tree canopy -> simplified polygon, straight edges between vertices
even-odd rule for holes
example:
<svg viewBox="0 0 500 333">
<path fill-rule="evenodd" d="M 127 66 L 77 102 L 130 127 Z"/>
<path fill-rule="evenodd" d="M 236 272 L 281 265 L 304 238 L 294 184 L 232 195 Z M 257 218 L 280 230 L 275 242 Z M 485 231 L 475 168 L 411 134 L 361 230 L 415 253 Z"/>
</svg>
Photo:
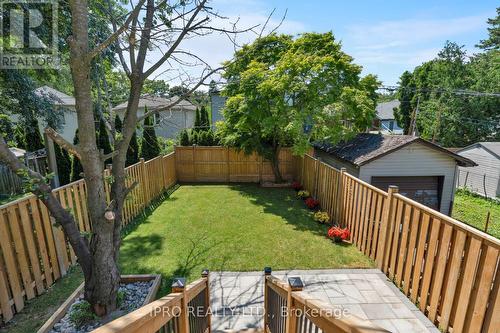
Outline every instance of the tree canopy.
<svg viewBox="0 0 500 333">
<path fill-rule="evenodd" d="M 366 129 L 370 124 L 375 114 L 375 107 L 377 80 L 371 75 L 361 78 L 361 67 L 353 63 L 353 59 L 341 50 L 340 44 L 336 42 L 332 33 L 307 33 L 295 38 L 291 36 L 274 34 L 261 38 L 237 51 L 233 60 L 226 63 L 226 69 L 223 75 L 228 83 L 222 93 L 228 97 L 224 111 L 225 122 L 220 129 L 226 144 L 236 146 L 248 153 L 255 151 L 273 162 L 273 169 L 278 182 L 281 178 L 278 166 L 278 156 L 280 147 L 291 146 L 296 154 L 305 154 L 311 140 L 326 140 L 334 142 Z"/>
</svg>

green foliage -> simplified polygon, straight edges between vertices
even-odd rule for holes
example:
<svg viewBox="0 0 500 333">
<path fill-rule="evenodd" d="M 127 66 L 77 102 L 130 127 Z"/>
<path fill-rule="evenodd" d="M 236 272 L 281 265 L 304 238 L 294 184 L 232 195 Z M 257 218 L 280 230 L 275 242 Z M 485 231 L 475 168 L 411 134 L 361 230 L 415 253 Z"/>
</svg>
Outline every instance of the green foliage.
<svg viewBox="0 0 500 333">
<path fill-rule="evenodd" d="M 149 116 L 144 120 L 144 124 L 143 135 L 141 145 L 141 157 L 147 160 L 157 157 L 160 153 L 160 149 L 156 135 L 155 130 L 153 123 L 153 117 Z M 147 110 L 144 111 L 147 112 Z"/>
<path fill-rule="evenodd" d="M 40 133 L 38 122 L 36 118 L 29 119 L 29 127 L 24 128 L 25 142 L 25 149 L 30 152 L 37 151 L 37 150 L 45 148 L 44 142 Z"/>
<path fill-rule="evenodd" d="M 58 172 L 59 182 L 61 186 L 68 184 L 71 180 L 71 175 L 72 165 L 70 157 L 67 151 L 62 148 L 58 145 L 54 143 L 54 149 L 57 167 Z"/>
<path fill-rule="evenodd" d="M 461 94 L 455 92 L 462 90 L 485 92 L 498 92 L 500 79 L 500 54 L 497 50 L 478 54 L 468 58 L 463 47 L 448 41 L 436 58 L 415 68 L 412 73 L 404 72 L 401 78 L 401 87 L 398 93 L 401 105 L 396 114 L 396 119 L 407 129 L 410 120 L 419 100 L 419 110 L 417 118 L 417 127 L 420 134 L 423 138 L 434 141 L 446 147 L 462 147 L 478 141 L 500 141 L 500 98 L 493 96 L 473 96 Z"/>
<path fill-rule="evenodd" d="M 191 142 L 189 133 L 187 129 L 183 129 L 179 134 L 179 144 L 182 146 L 189 146 Z"/>
<path fill-rule="evenodd" d="M 136 131 L 135 133 L 135 130 L 130 141 L 126 156 L 126 166 L 128 166 L 136 163 L 139 162 L 139 148 Z"/>
<path fill-rule="evenodd" d="M 488 226 L 488 231 L 487 233 L 495 237 L 500 238 L 500 201 L 492 199 L 488 199 L 480 196 L 465 189 L 460 189 L 456 191 L 453 206 L 452 217 L 477 228 L 484 231 L 487 215 L 490 211 L 490 222 Z"/>
<path fill-rule="evenodd" d="M 341 51 L 340 44 L 336 42 L 332 33 L 306 33 L 293 40 L 291 36 L 274 34 L 259 39 L 237 51 L 233 60 L 226 63 L 227 67 L 223 77 L 229 82 L 223 92 L 228 97 L 224 111 L 225 122 L 221 129 L 224 144 L 238 147 L 248 153 L 255 151 L 267 158 L 278 160 L 276 154 L 280 146 L 292 146 L 295 154 L 305 154 L 311 140 L 326 140 L 334 142 L 364 130 L 370 125 L 375 115 L 375 107 L 377 79 L 370 75 L 365 78 L 360 79 L 361 67 L 353 63 L 351 57 Z"/>
<path fill-rule="evenodd" d="M 172 139 L 170 139 L 162 137 L 157 137 L 158 143 L 159 143 L 160 151 L 159 155 L 165 155 L 170 153 L 173 152 L 174 148 L 175 141 Z"/>
<path fill-rule="evenodd" d="M 210 126 L 209 117 L 207 109 L 205 106 L 202 106 L 200 110 L 200 125 L 203 130 L 208 130 Z"/>
<path fill-rule="evenodd" d="M 75 156 L 72 157 L 71 168 L 71 182 L 78 180 L 82 178 L 81 175 L 83 172 L 83 168 L 79 159 Z M 76 129 L 75 134 L 73 141 L 73 145 L 78 145 L 79 141 L 78 134 L 78 129 Z"/>
<path fill-rule="evenodd" d="M 199 108 L 196 108 L 195 116 L 194 129 L 192 129 L 196 132 L 200 131 L 202 127 L 201 113 Z"/>
<path fill-rule="evenodd" d="M 146 79 L 144 83 L 142 93 L 154 96 L 167 97 L 169 94 L 169 85 L 163 80 L 152 80 Z"/>
<path fill-rule="evenodd" d="M 69 319 L 76 327 L 80 327 L 87 323 L 92 321 L 98 319 L 98 318 L 92 311 L 90 303 L 86 301 L 82 301 L 71 306 L 70 310 Z"/>
<path fill-rule="evenodd" d="M 394 111 L 395 118 L 398 124 L 404 129 L 404 133 L 408 135 L 411 122 L 413 111 L 412 101 L 415 95 L 415 86 L 412 79 L 412 74 L 406 70 L 401 76 L 399 84 L 401 88 L 397 93 L 397 97 L 400 102 L 400 106 Z"/>
<path fill-rule="evenodd" d="M 97 144 L 98 148 L 104 151 L 104 154 L 108 154 L 112 152 L 111 143 L 110 145 L 108 133 L 105 123 L 103 119 L 100 119 L 99 123 L 98 138 Z"/>
<path fill-rule="evenodd" d="M 120 290 L 117 293 L 117 307 L 119 308 L 124 304 L 126 293 L 124 291 Z"/>
<path fill-rule="evenodd" d="M 477 47 L 481 48 L 485 50 L 499 50 L 500 46 L 500 7 L 497 7 L 496 11 L 498 15 L 494 18 L 490 18 L 487 22 L 489 26 L 488 29 L 488 38 L 484 40 L 481 40 Z"/>
</svg>

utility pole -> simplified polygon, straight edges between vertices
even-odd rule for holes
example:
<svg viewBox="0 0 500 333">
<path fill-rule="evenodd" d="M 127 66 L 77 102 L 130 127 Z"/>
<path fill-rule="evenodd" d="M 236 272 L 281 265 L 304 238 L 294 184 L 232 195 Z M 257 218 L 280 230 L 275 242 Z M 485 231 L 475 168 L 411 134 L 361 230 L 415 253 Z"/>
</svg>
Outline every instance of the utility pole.
<svg viewBox="0 0 500 333">
<path fill-rule="evenodd" d="M 411 121 L 409 134 L 414 135 L 412 136 L 417 136 L 419 135 L 416 123 L 418 115 L 419 109 L 420 94 L 417 97 L 417 103 L 415 111 L 413 113 L 412 119 Z"/>
</svg>

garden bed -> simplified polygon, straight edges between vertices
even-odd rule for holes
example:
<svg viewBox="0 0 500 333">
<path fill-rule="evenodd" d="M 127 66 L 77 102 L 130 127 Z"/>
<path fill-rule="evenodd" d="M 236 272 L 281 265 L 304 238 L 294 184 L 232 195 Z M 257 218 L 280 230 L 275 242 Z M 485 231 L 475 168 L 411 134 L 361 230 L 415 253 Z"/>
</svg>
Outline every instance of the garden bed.
<svg viewBox="0 0 500 333">
<path fill-rule="evenodd" d="M 86 303 L 83 300 L 83 294 L 84 284 L 82 283 L 46 322 L 38 331 L 38 333 L 55 333 L 62 332 L 66 333 L 73 332 L 89 332 L 116 318 L 147 304 L 154 300 L 161 283 L 161 275 L 122 275 L 121 280 L 119 294 L 121 295 L 121 299 L 119 308 L 106 317 L 93 320 L 89 320 L 77 326 L 74 322 L 80 319 L 76 312 Z"/>
</svg>

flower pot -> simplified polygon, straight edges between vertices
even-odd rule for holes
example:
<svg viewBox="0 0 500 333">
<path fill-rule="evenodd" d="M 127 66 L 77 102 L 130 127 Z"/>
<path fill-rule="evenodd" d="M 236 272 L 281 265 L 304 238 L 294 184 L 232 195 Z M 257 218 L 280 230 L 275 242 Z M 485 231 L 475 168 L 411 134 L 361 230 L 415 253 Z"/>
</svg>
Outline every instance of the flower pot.
<svg viewBox="0 0 500 333">
<path fill-rule="evenodd" d="M 82 283 L 53 314 L 37 332 L 38 333 L 47 333 L 53 329 L 65 316 L 75 301 L 77 301 L 84 292 L 84 283 Z M 161 284 L 161 276 L 156 274 L 152 275 L 122 275 L 120 282 L 124 284 L 130 284 L 138 282 L 148 282 L 152 281 L 147 294 L 141 306 L 143 306 L 155 300 L 156 294 Z M 107 323 L 104 319 L 101 324 Z M 107 318 L 108 321 L 113 318 Z"/>
</svg>

